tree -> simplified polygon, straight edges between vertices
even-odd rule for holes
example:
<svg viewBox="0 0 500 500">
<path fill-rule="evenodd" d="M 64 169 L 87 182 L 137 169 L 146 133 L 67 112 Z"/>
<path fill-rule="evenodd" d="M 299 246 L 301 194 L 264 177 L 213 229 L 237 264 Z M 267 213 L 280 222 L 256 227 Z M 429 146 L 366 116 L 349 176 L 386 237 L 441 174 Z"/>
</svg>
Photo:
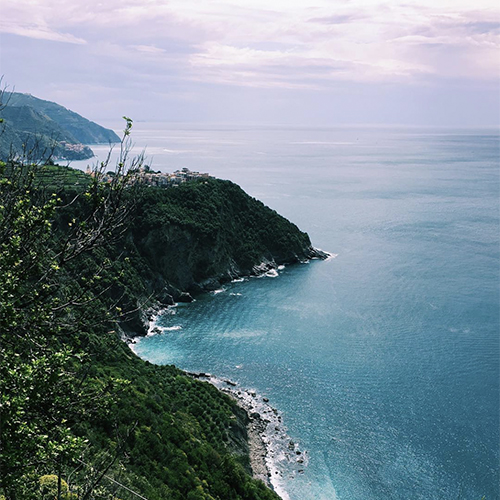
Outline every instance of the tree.
<svg viewBox="0 0 500 500">
<path fill-rule="evenodd" d="M 111 284 L 100 285 L 108 262 L 93 270 L 89 279 L 83 279 L 73 272 L 79 267 L 74 263 L 121 236 L 125 230 L 129 206 L 124 200 L 124 190 L 133 185 L 135 172 L 142 162 L 142 156 L 128 161 L 128 142 L 132 121 L 128 118 L 120 147 L 121 153 L 111 182 L 103 182 L 109 160 L 96 165 L 86 184 L 65 201 L 54 189 L 47 188 L 44 165 L 14 161 L 0 163 L 0 487 L 7 500 L 37 498 L 36 487 L 39 475 L 55 472 L 58 478 L 57 498 L 61 499 L 62 469 L 80 456 L 87 443 L 73 433 L 72 424 L 92 411 L 105 411 L 110 396 L 121 381 L 112 381 L 106 386 L 95 383 L 89 375 L 89 356 L 81 352 L 74 352 L 74 342 L 67 344 L 66 339 L 73 335 L 81 335 L 90 314 L 104 327 L 114 319 L 109 310 L 93 306 Z M 79 204 L 79 213 L 62 227 L 55 228 L 60 213 Z"/>
</svg>

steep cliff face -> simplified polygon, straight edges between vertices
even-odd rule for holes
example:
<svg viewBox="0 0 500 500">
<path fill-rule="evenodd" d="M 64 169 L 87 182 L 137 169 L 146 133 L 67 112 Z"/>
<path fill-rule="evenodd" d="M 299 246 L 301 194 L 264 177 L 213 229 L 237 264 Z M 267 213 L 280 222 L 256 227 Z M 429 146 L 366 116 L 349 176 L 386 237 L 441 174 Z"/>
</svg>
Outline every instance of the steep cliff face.
<svg viewBox="0 0 500 500">
<path fill-rule="evenodd" d="M 189 299 L 182 292 L 194 294 L 219 287 L 221 283 L 242 275 L 259 274 L 283 264 L 290 264 L 314 257 L 322 258 L 326 255 L 314 249 L 307 234 L 299 230 L 295 225 L 243 191 L 240 187 L 229 181 L 210 179 L 188 183 L 171 189 L 145 188 L 140 190 L 135 201 L 133 224 L 127 236 L 125 250 L 143 283 L 145 292 L 164 304 L 169 304 L 173 300 Z M 138 312 L 132 321 L 123 326 L 129 334 L 144 334 L 148 317 Z"/>
<path fill-rule="evenodd" d="M 170 188 L 152 187 L 141 183 L 123 194 L 131 206 L 126 233 L 119 242 L 112 242 L 93 256 L 96 270 L 106 260 L 113 264 L 107 273 L 119 277 L 109 281 L 110 288 L 102 292 L 125 313 L 119 324 L 127 336 L 146 335 L 149 323 L 148 311 L 160 305 L 171 305 L 175 302 L 190 301 L 196 294 L 220 288 L 221 284 L 239 276 L 261 274 L 282 264 L 290 264 L 313 258 L 323 258 L 327 255 L 313 248 L 307 234 L 299 230 L 297 226 L 246 193 L 237 185 L 229 181 L 203 178 Z M 59 215 L 57 225 L 63 233 L 73 219 L 86 210 L 84 199 L 72 204 L 72 191 L 67 189 L 67 206 Z"/>
</svg>

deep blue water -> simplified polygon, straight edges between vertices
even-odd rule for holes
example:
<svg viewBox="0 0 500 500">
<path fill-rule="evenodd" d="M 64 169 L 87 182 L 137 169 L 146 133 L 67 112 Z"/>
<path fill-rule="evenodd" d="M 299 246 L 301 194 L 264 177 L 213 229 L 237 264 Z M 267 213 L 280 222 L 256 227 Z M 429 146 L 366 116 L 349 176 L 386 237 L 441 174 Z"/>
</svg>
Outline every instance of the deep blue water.
<svg viewBox="0 0 500 500">
<path fill-rule="evenodd" d="M 163 318 L 163 327 L 183 327 L 141 340 L 134 348 L 143 357 L 157 363 L 175 364 L 183 369 L 205 371 L 233 379 L 267 397 L 282 413 L 290 436 L 309 452 L 310 460 L 302 475 L 283 470 L 283 484 L 291 500 L 482 499 L 499 499 L 499 408 L 500 300 L 499 187 L 500 173 L 499 136 L 496 130 L 437 130 L 354 128 L 339 129 L 217 128 L 136 123 L 135 142 L 153 156 L 153 168 L 169 171 L 185 166 L 234 181 L 308 232 L 314 245 L 339 255 L 333 260 L 286 267 L 277 278 L 254 278 L 227 286 L 225 292 L 207 295 Z"/>
</svg>

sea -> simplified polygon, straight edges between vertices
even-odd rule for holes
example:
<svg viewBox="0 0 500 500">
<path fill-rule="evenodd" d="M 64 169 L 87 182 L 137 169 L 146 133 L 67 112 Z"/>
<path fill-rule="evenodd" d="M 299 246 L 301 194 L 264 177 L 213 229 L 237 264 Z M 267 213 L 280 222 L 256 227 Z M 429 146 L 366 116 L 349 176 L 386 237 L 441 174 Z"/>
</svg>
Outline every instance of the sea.
<svg viewBox="0 0 500 500">
<path fill-rule="evenodd" d="M 232 282 L 190 304 L 171 308 L 156 320 L 161 334 L 141 338 L 133 347 L 139 356 L 157 364 L 173 364 L 191 372 L 208 372 L 255 392 L 257 398 L 266 398 L 279 413 L 288 437 L 307 459 L 297 466 L 297 458 L 275 459 L 273 485 L 288 500 L 494 500 L 500 498 L 499 372 L 500 338 L 500 219 L 500 138 L 498 129 L 445 129 L 390 127 L 351 127 L 319 128 L 207 125 L 135 122 L 131 155 L 145 151 L 148 166 L 167 173 L 184 167 L 233 181 L 307 232 L 314 246 L 333 254 L 327 261 L 315 260 L 282 268 L 271 275 Z M 109 148 L 97 145 L 94 150 L 101 161 Z M 81 169 L 90 161 L 72 163 Z"/>
</svg>

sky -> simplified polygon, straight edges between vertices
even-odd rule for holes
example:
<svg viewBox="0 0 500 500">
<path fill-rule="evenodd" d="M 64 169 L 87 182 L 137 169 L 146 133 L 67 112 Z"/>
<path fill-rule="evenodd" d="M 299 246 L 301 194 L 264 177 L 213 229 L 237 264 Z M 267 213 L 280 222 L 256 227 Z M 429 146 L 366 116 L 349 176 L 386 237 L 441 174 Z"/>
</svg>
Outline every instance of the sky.
<svg viewBox="0 0 500 500">
<path fill-rule="evenodd" d="M 327 126 L 366 124 L 441 127 L 498 127 L 500 123 L 500 1 L 492 0 L 89 0 L 1 0 L 0 31 L 0 73 L 5 87 L 53 101 L 97 121 L 113 121 L 124 115 L 142 121 Z"/>
</svg>

